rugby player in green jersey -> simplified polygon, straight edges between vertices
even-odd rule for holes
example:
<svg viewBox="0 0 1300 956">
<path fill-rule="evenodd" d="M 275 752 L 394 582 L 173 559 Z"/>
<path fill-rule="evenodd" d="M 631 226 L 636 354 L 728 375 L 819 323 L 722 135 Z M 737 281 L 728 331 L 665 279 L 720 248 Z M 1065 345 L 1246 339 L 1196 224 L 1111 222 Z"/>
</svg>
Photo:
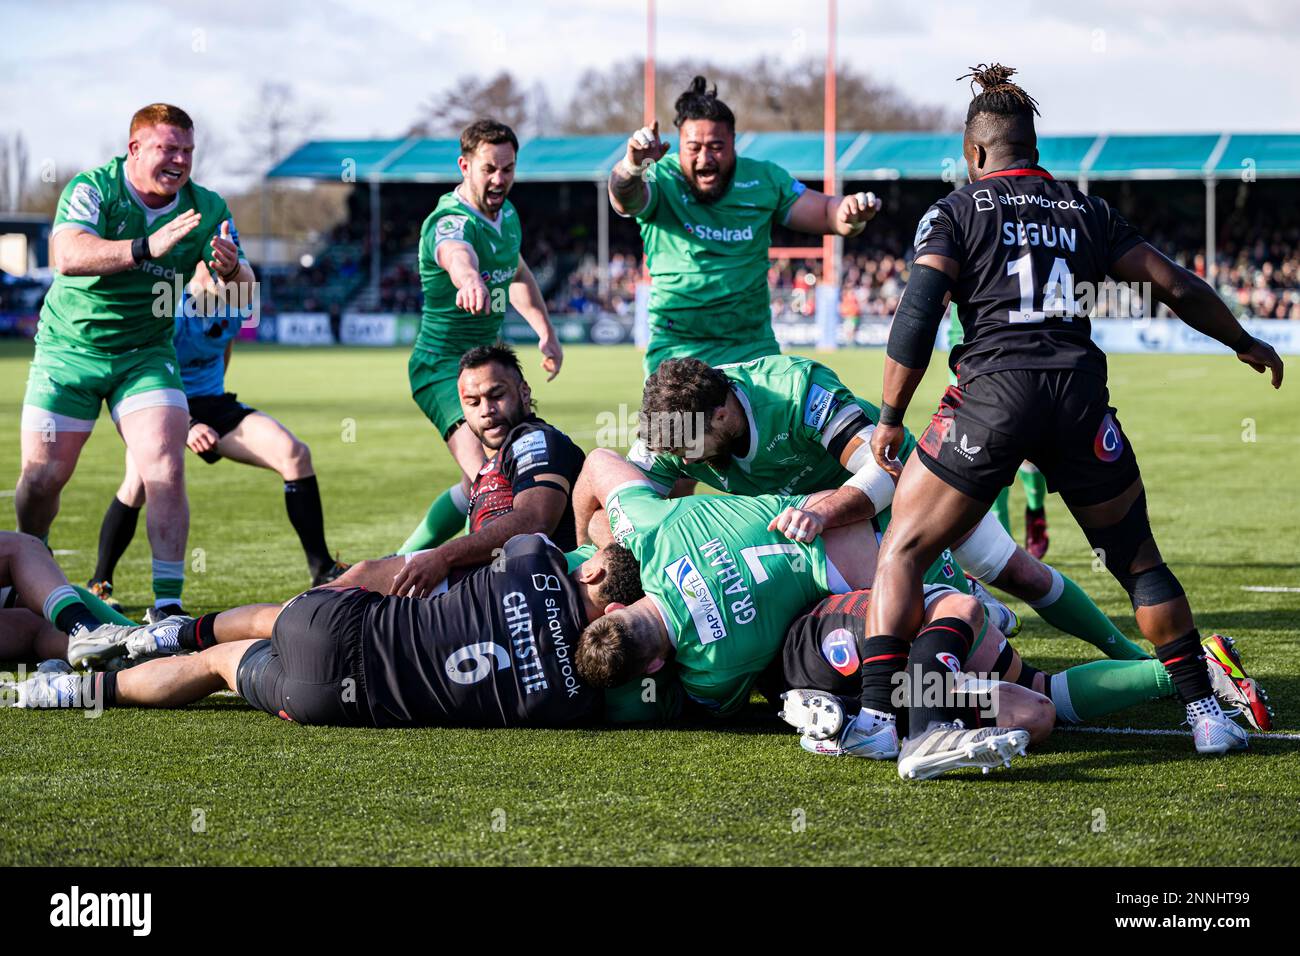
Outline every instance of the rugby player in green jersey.
<svg viewBox="0 0 1300 956">
<path fill-rule="evenodd" d="M 773 356 L 712 369 L 696 359 L 669 359 L 646 381 L 641 412 L 642 436 L 628 457 L 663 496 L 683 477 L 741 496 L 774 493 L 792 495 L 832 489 L 835 493 L 812 505 L 785 511 L 773 524 L 793 540 L 811 540 L 826 529 L 874 517 L 880 533 L 887 527 L 895 481 L 871 456 L 870 441 L 880 410 L 851 392 L 827 366 L 798 356 Z M 989 516 L 951 550 L 958 564 L 976 579 L 1021 598 L 1052 626 L 1087 641 L 1114 659 L 1145 659 L 1150 655 L 1127 638 L 1073 581 L 1021 550 L 994 517 Z M 901 450 L 906 460 L 916 444 L 909 434 Z M 999 620 L 1003 629 L 1014 634 L 1015 626 Z M 590 516 L 574 511 L 580 526 Z"/>
<path fill-rule="evenodd" d="M 880 209 L 880 202 L 871 192 L 834 197 L 809 189 L 777 164 L 736 155 L 734 114 L 698 76 L 675 103 L 679 141 L 677 154 L 667 156 L 669 145 L 659 140 L 657 123 L 636 132 L 628 142 L 626 155 L 612 170 L 608 193 L 615 213 L 638 221 L 652 283 L 649 305 L 650 340 L 644 362 L 647 376 L 666 358 L 693 355 L 714 366 L 781 352 L 771 326 L 768 257 L 773 224 L 816 235 L 857 236 Z"/>
<path fill-rule="evenodd" d="M 619 688 L 642 676 L 666 674 L 694 702 L 724 717 L 744 707 L 757 680 L 776 661 L 791 622 L 823 597 L 871 587 L 878 544 L 870 521 L 842 524 L 809 541 L 791 541 L 772 526 L 785 507 L 814 504 L 826 491 L 810 497 L 701 495 L 665 500 L 634 466 L 610 450 L 599 449 L 591 453 L 574 493 L 574 501 L 600 500 L 606 528 L 595 536 L 602 543 L 612 540 L 631 551 L 640 566 L 645 597 L 628 606 L 612 605 L 584 630 L 573 659 L 583 682 L 598 688 Z M 995 726 L 956 733 L 940 753 L 945 768 L 1001 765 L 1029 744 L 1029 731 L 1010 722 L 1015 714 L 1051 712 L 1051 702 L 1028 688 L 1011 685 L 1004 689 L 1002 703 L 1025 702 L 1026 708 L 1007 707 Z M 970 647 L 987 620 L 976 598 L 937 581 L 927 586 L 921 602 L 927 625 L 963 636 Z M 899 752 L 892 718 L 864 711 L 865 730 L 879 745 L 881 759 Z M 989 632 L 998 641 L 1002 634 L 990 625 Z M 926 629 L 916 639 L 925 648 Z"/>
<path fill-rule="evenodd" d="M 104 402 L 139 472 L 148 498 L 147 532 L 152 549 L 155 607 L 169 611 L 180 606 L 189 521 L 183 458 L 190 421 L 172 337 L 178 290 L 186 286 L 223 298 L 232 293 L 240 304 L 252 301 L 253 273 L 241 254 L 228 207 L 219 195 L 190 182 L 194 145 L 193 122 L 183 110 L 163 103 L 139 109 L 131 120 L 127 154 L 72 178 L 60 198 L 49 243 L 55 278 L 42 308 L 22 415 L 22 468 L 15 495 L 18 529 L 46 541 L 58 509 L 61 490 L 70 478 Z"/>
<path fill-rule="evenodd" d="M 487 460 L 483 447 L 464 423 L 457 386 L 461 355 L 476 347 L 497 343 L 508 304 L 514 307 L 537 334 L 549 382 L 558 374 L 564 356 L 536 280 L 520 254 L 522 232 L 518 213 L 507 198 L 515 177 L 518 140 L 509 126 L 485 118 L 469 125 L 461 134 L 458 164 L 464 181 L 441 199 L 422 225 L 419 246 L 419 268 L 423 292 L 422 319 L 408 366 L 412 398 L 437 429 L 462 471 L 462 480 L 441 494 L 397 553 L 406 554 L 435 547 L 463 529 L 469 505 L 469 485 Z"/>
</svg>

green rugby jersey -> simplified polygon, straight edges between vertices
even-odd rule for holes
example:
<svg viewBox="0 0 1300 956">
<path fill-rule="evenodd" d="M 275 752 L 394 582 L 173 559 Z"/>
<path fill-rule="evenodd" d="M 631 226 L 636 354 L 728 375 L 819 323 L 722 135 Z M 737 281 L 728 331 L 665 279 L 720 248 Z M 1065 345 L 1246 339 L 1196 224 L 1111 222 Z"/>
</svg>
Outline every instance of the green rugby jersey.
<svg viewBox="0 0 1300 956">
<path fill-rule="evenodd" d="M 442 196 L 421 227 L 418 262 L 424 299 L 421 322 L 415 343 L 417 349 L 459 355 L 476 346 L 490 344 L 498 339 L 508 304 L 508 290 L 518 270 L 522 235 L 520 219 L 513 205 L 507 199 L 495 220 L 491 220 L 460 198 L 459 188 Z M 485 315 L 473 315 L 455 305 L 457 290 L 447 271 L 437 263 L 436 250 L 441 241 L 465 241 L 477 255 L 480 274 L 488 290 L 490 311 Z"/>
<path fill-rule="evenodd" d="M 734 457 L 725 463 L 687 462 L 676 455 L 650 453 L 642 440 L 635 443 L 627 457 L 662 494 L 667 494 L 678 478 L 689 478 L 737 495 L 773 494 L 800 495 L 839 488 L 852 474 L 839 463 L 843 449 L 864 425 L 878 423 L 879 408 L 853 394 L 830 368 L 804 357 L 781 355 L 719 367 L 730 382 L 749 424 L 749 448 L 743 457 Z M 915 437 L 905 431 L 903 459 L 915 448 Z"/>
<path fill-rule="evenodd" d="M 723 715 L 746 704 L 752 684 L 776 656 L 790 623 L 811 603 L 829 594 L 825 551 L 820 539 L 810 544 L 795 543 L 766 526 L 785 506 L 797 504 L 801 499 L 778 497 L 694 496 L 666 501 L 647 483 L 636 481 L 619 486 L 608 495 L 604 506 L 614 539 L 632 551 L 641 567 L 642 585 L 663 618 L 676 652 L 673 665 L 683 690 L 696 701 Z"/>
<path fill-rule="evenodd" d="M 749 423 L 749 448 L 744 456 L 724 463 L 688 462 L 675 455 L 651 453 L 639 439 L 627 456 L 659 493 L 666 496 L 679 478 L 691 478 L 717 489 L 744 496 L 771 494 L 802 496 L 840 487 L 852 474 L 840 464 L 841 451 L 866 423 L 877 424 L 880 409 L 853 394 L 830 368 L 804 357 L 781 355 L 719 367 L 729 379 Z M 964 573 L 946 550 L 926 572 L 924 583 L 946 583 L 968 593 Z M 901 459 L 905 461 L 917 444 L 915 438 L 905 428 Z M 888 526 L 892 510 L 887 508 L 872 520 L 879 535 Z"/>
<path fill-rule="evenodd" d="M 171 345 L 178 285 L 183 288 L 191 279 L 198 262 L 211 258 L 210 241 L 219 234 L 222 222 L 232 218 L 227 204 L 217 193 L 187 181 L 170 204 L 156 209 L 145 206 L 125 176 L 125 157 L 117 157 L 99 167 L 79 173 L 65 187 L 59 199 L 51 233 L 75 229 L 112 241 L 130 240 L 149 235 L 190 209 L 198 210 L 202 221 L 167 254 L 127 270 L 103 276 L 68 276 L 56 273 L 39 315 L 38 343 L 69 346 L 94 354 L 117 354 L 139 348 Z M 232 220 L 231 233 L 238 240 Z"/>
<path fill-rule="evenodd" d="M 657 162 L 647 176 L 650 200 L 635 217 L 640 227 L 647 267 L 652 279 L 649 306 L 651 332 L 679 338 L 712 339 L 720 338 L 741 339 L 758 329 L 769 335 L 771 316 L 767 274 L 773 222 L 783 222 L 806 187 L 782 168 L 770 162 L 737 156 L 734 178 L 727 192 L 715 203 L 700 203 L 694 198 L 683 176 L 678 155 L 673 152 Z"/>
</svg>

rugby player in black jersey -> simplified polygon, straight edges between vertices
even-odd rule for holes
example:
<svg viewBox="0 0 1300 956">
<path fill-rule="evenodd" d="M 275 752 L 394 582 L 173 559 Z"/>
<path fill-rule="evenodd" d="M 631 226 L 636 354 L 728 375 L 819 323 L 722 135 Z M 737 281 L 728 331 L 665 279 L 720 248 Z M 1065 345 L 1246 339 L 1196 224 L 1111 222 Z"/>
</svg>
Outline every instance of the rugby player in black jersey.
<svg viewBox="0 0 1300 956">
<path fill-rule="evenodd" d="M 492 564 L 475 571 L 446 592 L 430 598 L 399 597 L 358 588 L 320 587 L 280 605 L 252 605 L 194 619 L 177 616 L 134 630 L 126 641 L 113 645 L 113 654 L 135 658 L 161 652 L 200 651 L 147 661 L 129 669 L 97 673 L 88 681 L 76 675 L 38 674 L 18 686 L 19 707 L 181 707 L 221 690 L 233 690 L 258 709 L 303 724 L 378 727 L 453 725 L 490 727 L 571 725 L 596 720 L 601 714 L 602 693 L 579 682 L 572 656 L 582 630 L 612 605 L 623 606 L 642 597 L 639 568 L 628 550 L 612 545 L 576 566 L 546 537 L 534 534 L 511 537 Z"/>
<path fill-rule="evenodd" d="M 458 389 L 465 423 L 479 439 L 489 457 L 471 484 L 467 533 L 432 549 L 358 562 L 334 583 L 417 597 L 433 594 L 477 566 L 490 562 L 504 543 L 515 534 L 543 533 L 566 552 L 576 547 L 572 491 L 585 459 L 583 451 L 561 431 L 535 415 L 529 387 L 514 351 L 504 344 L 472 348 L 461 357 Z"/>
<path fill-rule="evenodd" d="M 981 89 L 969 106 L 962 145 L 971 183 L 934 204 L 921 219 L 915 240 L 916 260 L 890 330 L 880 420 L 871 442 L 876 459 L 886 467 L 903 442 L 902 418 L 929 361 L 939 323 L 950 297 L 957 305 L 965 342 L 949 358 L 958 383 L 949 388 L 902 475 L 893 501 L 893 520 L 883 542 L 870 611 L 870 657 L 895 660 L 918 629 L 922 572 L 940 552 L 977 523 L 1024 459 L 1035 462 L 1072 512 L 1091 544 L 1130 597 L 1139 629 L 1155 646 L 1187 711 L 1198 752 L 1219 753 L 1247 746 L 1246 733 L 1223 714 L 1211 690 L 1201 643 L 1184 590 L 1162 559 L 1152 534 L 1138 463 L 1108 398 L 1105 355 L 1090 339 L 1090 323 L 1076 296 L 1108 279 L 1144 284 L 1187 325 L 1222 343 L 1257 372 L 1271 372 L 1274 389 L 1282 383 L 1283 363 L 1271 346 L 1248 335 L 1210 286 L 1157 251 L 1102 200 L 1060 181 L 1037 163 L 1034 98 L 1010 79 L 1014 69 L 982 65 L 969 75 Z M 913 728 L 900 753 L 899 773 L 905 773 L 911 756 L 923 760 L 938 740 L 952 741 L 951 726 L 940 720 L 931 729 Z M 968 651 L 956 638 L 940 650 L 961 657 Z M 890 720 L 890 704 L 882 697 L 871 709 Z"/>
</svg>

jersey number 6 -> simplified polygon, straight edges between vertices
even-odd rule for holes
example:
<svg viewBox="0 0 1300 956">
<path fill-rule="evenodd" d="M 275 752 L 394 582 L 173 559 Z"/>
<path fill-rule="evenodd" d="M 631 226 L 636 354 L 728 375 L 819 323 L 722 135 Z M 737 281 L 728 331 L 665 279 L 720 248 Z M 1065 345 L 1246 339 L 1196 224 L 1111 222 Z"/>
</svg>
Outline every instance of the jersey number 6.
<svg viewBox="0 0 1300 956">
<path fill-rule="evenodd" d="M 445 669 L 448 676 L 454 682 L 467 685 L 476 683 L 485 678 L 492 672 L 494 658 L 497 671 L 510 667 L 510 658 L 507 650 L 500 645 L 492 642 L 481 642 L 465 646 L 447 657 L 445 664 Z M 462 669 L 461 665 L 471 661 L 473 665 L 469 670 Z"/>
</svg>

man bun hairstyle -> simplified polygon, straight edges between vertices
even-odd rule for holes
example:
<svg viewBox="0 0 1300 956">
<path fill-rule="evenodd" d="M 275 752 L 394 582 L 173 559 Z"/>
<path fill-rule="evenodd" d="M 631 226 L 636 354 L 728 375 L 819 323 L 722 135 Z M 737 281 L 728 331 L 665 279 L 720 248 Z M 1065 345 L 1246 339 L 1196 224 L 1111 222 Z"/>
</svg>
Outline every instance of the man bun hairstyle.
<svg viewBox="0 0 1300 956">
<path fill-rule="evenodd" d="M 711 91 L 704 76 L 695 76 L 690 85 L 676 100 L 674 125 L 679 128 L 688 120 L 705 120 L 725 123 L 734 134 L 735 126 L 735 118 L 731 109 L 718 98 L 716 84 Z"/>
<path fill-rule="evenodd" d="M 472 123 L 463 130 L 460 139 L 460 149 L 463 156 L 471 156 L 483 142 L 493 145 L 509 143 L 517 155 L 519 148 L 518 139 L 510 127 L 491 118 L 483 118 Z"/>
<path fill-rule="evenodd" d="M 1032 122 L 1032 116 L 1039 113 L 1037 101 L 1020 86 L 1009 80 L 1018 70 L 998 63 L 970 67 L 971 72 L 956 79 L 969 79 L 974 95 L 967 112 L 966 123 L 968 127 L 979 113 L 987 113 Z M 980 92 L 975 93 L 976 86 L 980 87 Z"/>
<path fill-rule="evenodd" d="M 176 127 L 183 130 L 193 130 L 193 122 L 191 118 L 185 111 L 174 105 L 163 103 L 153 103 L 139 109 L 133 114 L 130 125 L 129 134 L 133 136 L 140 129 L 158 125 L 167 125 Z"/>
</svg>

